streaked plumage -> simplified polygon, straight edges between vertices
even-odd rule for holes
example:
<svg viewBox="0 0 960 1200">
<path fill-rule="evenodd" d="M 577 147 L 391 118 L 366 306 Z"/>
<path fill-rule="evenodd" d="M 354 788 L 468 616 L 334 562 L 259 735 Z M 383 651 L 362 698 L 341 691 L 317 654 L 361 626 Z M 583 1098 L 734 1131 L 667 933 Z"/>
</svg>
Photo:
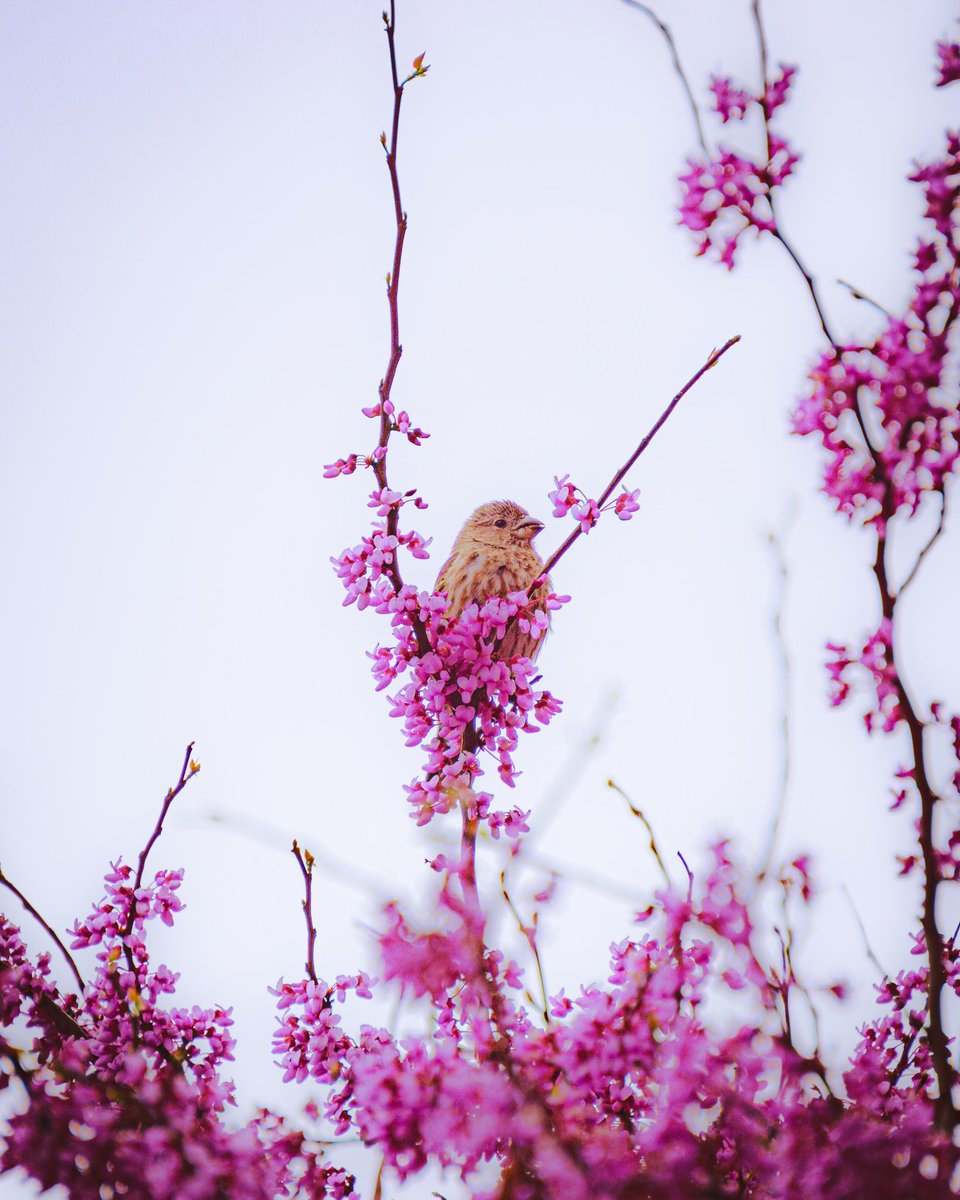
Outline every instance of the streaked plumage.
<svg viewBox="0 0 960 1200">
<path fill-rule="evenodd" d="M 542 523 L 532 517 L 520 506 L 510 501 L 495 501 L 481 506 L 471 515 L 456 538 L 450 555 L 440 572 L 434 590 L 447 593 L 447 618 L 456 620 L 471 602 L 481 603 L 490 596 L 503 596 L 527 587 L 542 573 L 543 563 L 531 544 L 532 540 L 543 527 Z M 513 622 L 498 647 L 495 656 L 501 660 L 521 653 L 534 660 L 544 639 L 533 638 Z M 549 591 L 551 586 L 548 579 L 542 590 Z"/>
</svg>

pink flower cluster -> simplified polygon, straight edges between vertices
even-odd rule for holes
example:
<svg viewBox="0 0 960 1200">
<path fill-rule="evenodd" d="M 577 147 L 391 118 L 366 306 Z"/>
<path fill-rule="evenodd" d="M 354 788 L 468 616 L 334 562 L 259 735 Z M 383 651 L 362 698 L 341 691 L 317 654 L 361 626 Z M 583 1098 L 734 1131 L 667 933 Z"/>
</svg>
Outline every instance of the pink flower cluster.
<svg viewBox="0 0 960 1200">
<path fill-rule="evenodd" d="M 587 497 L 573 484 L 569 481 L 569 475 L 565 475 L 561 478 L 555 477 L 555 488 L 548 492 L 548 498 L 553 506 L 552 515 L 557 518 L 562 518 L 569 514 L 575 519 L 583 533 L 587 533 L 595 526 L 602 512 L 613 511 L 620 520 L 630 520 L 635 512 L 639 511 L 639 489 L 629 490 L 623 485 L 621 493 L 614 499 L 601 506 L 597 501 Z"/>
<path fill-rule="evenodd" d="M 877 524 L 881 530 L 896 511 L 916 512 L 925 494 L 942 492 L 960 454 L 960 415 L 951 372 L 956 366 L 952 337 L 960 306 L 960 136 L 949 134 L 944 158 L 918 169 L 910 178 L 923 185 L 927 206 L 925 215 L 933 225 L 929 238 L 921 242 L 915 257 L 917 279 L 912 298 L 903 317 L 891 317 L 881 335 L 871 344 L 834 347 L 824 353 L 809 374 L 810 390 L 799 402 L 793 417 L 794 433 L 819 436 L 827 452 L 823 488 L 843 514 Z M 865 429 L 879 425 L 868 447 Z"/>
<path fill-rule="evenodd" d="M 474 1197 L 527 1197 L 541 1200 L 737 1194 L 738 1182 L 749 1176 L 751 1197 L 809 1199 L 873 1192 L 891 1197 L 944 1196 L 955 1154 L 932 1120 L 932 1082 L 922 1020 L 915 1021 L 910 1003 L 922 1004 L 924 977 L 903 975 L 881 989 L 880 1002 L 890 1010 L 865 1029 L 859 1051 L 844 1079 L 850 1099 L 842 1102 L 815 1049 L 799 1049 L 790 1033 L 790 1010 L 801 994 L 789 960 L 765 959 L 748 895 L 753 889 L 725 843 L 716 845 L 703 882 L 664 890 L 640 917 L 642 932 L 613 946 L 607 982 L 583 988 L 574 1000 L 558 993 L 537 1016 L 524 1004 L 522 970 L 486 944 L 481 920 L 444 887 L 441 928 L 418 931 L 391 905 L 380 941 L 386 974 L 431 1008 L 433 1034 L 397 1040 L 388 1030 L 363 1025 L 355 1039 L 345 1036 L 332 1012 L 333 990 L 321 984 L 285 991 L 281 1049 L 287 1074 L 333 1086 L 325 1111 L 340 1133 L 354 1132 L 377 1149 L 399 1179 L 408 1179 L 432 1164 L 458 1172 Z M 811 895 L 806 860 L 799 859 L 781 877 L 793 901 L 803 906 Z M 492 1161 L 502 1168 L 497 1190 L 483 1190 L 483 1164 Z M 722 1017 L 721 992 L 737 995 L 736 1012 L 750 1018 Z"/>
<path fill-rule="evenodd" d="M 157 918 L 169 925 L 182 905 L 177 895 L 184 872 L 158 871 L 152 884 L 133 889 L 130 867 L 117 863 L 106 877 L 106 896 L 74 930 L 74 948 L 98 947 L 95 971 L 80 995 L 62 992 L 52 980 L 49 954 L 31 960 L 16 925 L 0 915 L 0 1056 L 12 1063 L 29 1101 L 10 1117 L 0 1163 L 0 1173 L 19 1167 L 46 1189 L 61 1184 L 75 1200 L 101 1200 L 106 1195 L 122 1195 L 134 1200 L 217 1200 L 226 1195 L 239 1200 L 273 1200 L 277 1197 L 338 1198 L 352 1193 L 352 1177 L 325 1161 L 304 1133 L 264 1110 L 244 1124 L 226 1122 L 223 1112 L 233 1101 L 233 1085 L 219 1074 L 233 1056 L 230 1009 L 165 1007 L 179 976 L 164 965 L 152 966 L 146 949 L 146 923 Z M 0 1092 L 13 1077 L 0 1072 Z M 26 1047 L 15 1046 L 27 1034 Z"/>
<path fill-rule="evenodd" d="M 831 682 L 831 703 L 836 706 L 844 703 L 851 691 L 851 673 L 858 667 L 871 682 L 874 690 L 874 701 L 863 717 L 868 732 L 874 732 L 878 727 L 887 733 L 891 732 L 902 718 L 896 669 L 894 664 L 892 643 L 893 627 L 890 619 L 884 619 L 877 631 L 870 636 L 859 651 L 852 651 L 846 646 L 830 643 L 826 646 L 832 657 L 827 664 Z"/>
<path fill-rule="evenodd" d="M 776 232 L 776 220 L 772 202 L 775 190 L 792 174 L 798 158 L 787 142 L 769 127 L 769 119 L 786 101 L 796 68 L 781 65 L 779 75 L 766 83 L 762 95 L 756 95 L 736 85 L 728 77 L 712 76 L 710 84 L 715 109 L 723 123 L 742 121 L 755 105 L 763 114 L 765 152 L 762 158 L 755 158 L 721 146 L 712 157 L 688 160 L 688 169 L 678 177 L 681 186 L 680 223 L 696 235 L 699 256 L 715 249 L 720 262 L 732 270 L 740 237 L 750 229 L 757 234 Z"/>
<path fill-rule="evenodd" d="M 937 49 L 939 60 L 937 86 L 942 87 L 960 80 L 960 45 L 955 41 L 949 42 L 945 40 L 937 43 Z"/>
</svg>

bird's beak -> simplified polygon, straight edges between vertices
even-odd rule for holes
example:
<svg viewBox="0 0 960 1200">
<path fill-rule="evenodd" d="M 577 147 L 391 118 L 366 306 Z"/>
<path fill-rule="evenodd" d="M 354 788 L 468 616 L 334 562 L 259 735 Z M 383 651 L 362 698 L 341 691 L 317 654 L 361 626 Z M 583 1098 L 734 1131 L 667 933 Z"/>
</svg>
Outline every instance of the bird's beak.
<svg viewBox="0 0 960 1200">
<path fill-rule="evenodd" d="M 535 518 L 529 517 L 519 523 L 517 527 L 518 531 L 528 532 L 527 536 L 531 541 L 544 527 L 543 523 Z"/>
</svg>

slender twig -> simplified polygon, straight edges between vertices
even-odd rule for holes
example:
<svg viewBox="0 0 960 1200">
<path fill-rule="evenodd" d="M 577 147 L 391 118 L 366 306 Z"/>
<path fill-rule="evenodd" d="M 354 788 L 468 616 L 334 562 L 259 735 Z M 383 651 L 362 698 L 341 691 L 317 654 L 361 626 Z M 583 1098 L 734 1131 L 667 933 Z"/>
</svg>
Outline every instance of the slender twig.
<svg viewBox="0 0 960 1200">
<path fill-rule="evenodd" d="M 541 841 L 546 830 L 557 818 L 588 763 L 600 746 L 610 718 L 619 701 L 619 695 L 613 690 L 600 701 L 599 709 L 588 725 L 589 731 L 581 742 L 573 746 L 569 754 L 561 763 L 556 772 L 555 780 L 537 805 L 537 826 L 524 837 L 524 854 L 519 861 L 523 861 L 530 846 L 535 841 Z"/>
<path fill-rule="evenodd" d="M 767 198 L 770 209 L 773 227 L 771 233 L 786 251 L 804 279 L 816 311 L 823 332 L 828 342 L 836 349 L 837 343 L 829 325 L 813 274 L 805 266 L 794 247 L 783 232 L 781 219 L 777 213 L 772 189 L 768 189 Z M 769 124 L 769 113 L 766 102 L 766 98 L 769 79 L 767 43 L 761 10 L 761 0 L 752 0 L 751 8 L 757 39 L 760 63 L 761 83 L 759 94 L 762 98 L 761 107 L 767 169 L 771 160 L 771 142 Z"/>
<path fill-rule="evenodd" d="M 385 134 L 381 135 L 390 179 L 396 230 L 392 266 L 387 276 L 387 293 L 390 329 L 390 351 L 386 371 L 378 386 L 380 409 L 379 453 L 374 458 L 373 469 L 380 489 L 388 488 L 387 461 L 387 446 L 395 425 L 390 410 L 391 392 L 403 351 L 400 338 L 399 291 L 403 249 L 409 219 L 402 204 L 397 161 L 401 106 L 405 85 L 412 78 L 424 73 L 427 68 L 418 68 L 413 76 L 400 80 L 398 72 L 395 39 L 395 0 L 391 0 L 389 14 L 383 13 L 388 44 L 393 93 L 393 109 L 389 142 Z M 430 649 L 429 639 L 423 624 L 415 612 L 411 617 L 421 655 Z M 397 592 L 403 587 L 396 551 L 384 568 Z M 391 506 L 387 516 L 387 534 L 393 538 L 398 535 L 399 509 Z"/>
<path fill-rule="evenodd" d="M 164 821 L 173 802 L 189 781 L 200 769 L 200 765 L 191 758 L 195 742 L 190 742 L 186 749 L 178 781 L 166 794 L 154 829 L 139 856 L 137 869 L 131 891 L 129 909 L 122 939 L 127 963 L 131 972 L 136 974 L 131 950 L 127 943 L 135 922 L 137 910 L 137 893 L 141 887 L 147 860 L 150 851 L 162 833 Z"/>
<path fill-rule="evenodd" d="M 62 940 L 50 925 L 26 897 L 0 869 L 0 883 L 16 896 L 25 909 L 42 927 L 61 952 L 68 964 L 82 994 L 85 985 L 75 961 Z"/>
<path fill-rule="evenodd" d="M 781 759 L 779 785 L 764 849 L 757 874 L 757 883 L 761 882 L 769 871 L 786 804 L 791 768 L 790 707 L 791 675 L 791 665 L 783 628 L 783 617 L 788 577 L 787 566 L 783 546 L 783 534 L 772 530 L 766 535 L 776 563 L 777 579 L 772 624 L 779 668 Z M 791 512 L 787 521 L 787 527 L 793 517 Z"/>
<path fill-rule="evenodd" d="M 936 529 L 919 553 L 917 558 L 909 573 L 897 592 L 896 599 L 901 598 L 916 576 L 922 563 L 941 535 L 944 529 L 947 505 L 946 490 L 939 491 L 941 503 L 939 519 Z"/>
<path fill-rule="evenodd" d="M 147 859 L 150 851 L 162 833 L 164 820 L 174 800 L 182 791 L 191 778 L 200 770 L 200 765 L 191 758 L 195 742 L 190 742 L 186 749 L 180 774 L 177 782 L 173 788 L 169 789 L 161 807 L 161 811 L 153 831 L 139 856 L 137 869 L 132 889 L 134 893 L 141 887 Z M 135 903 L 131 908 L 128 918 L 126 934 L 131 932 L 136 910 Z"/>
<path fill-rule="evenodd" d="M 692 902 L 693 885 L 694 881 L 694 876 L 682 852 L 678 851 L 677 855 L 684 867 L 688 878 L 688 893 L 687 897 L 688 903 Z"/>
<path fill-rule="evenodd" d="M 613 779 L 608 779 L 607 785 L 622 797 L 632 815 L 641 821 L 645 828 L 649 838 L 649 847 L 658 865 L 665 882 L 668 887 L 672 886 L 672 881 L 659 850 L 651 823 L 641 809 L 635 806 L 625 791 Z"/>
<path fill-rule="evenodd" d="M 712 156 L 706 140 L 698 104 L 688 78 L 682 66 L 675 41 L 669 28 L 653 9 L 638 0 L 623 0 L 628 6 L 644 14 L 656 25 L 667 43 L 675 72 L 679 78 L 690 108 L 699 144 L 704 155 L 708 159 Z"/>
<path fill-rule="evenodd" d="M 726 341 L 720 349 L 712 351 L 705 363 L 683 386 L 676 394 L 624 465 L 617 471 L 597 502 L 599 507 L 602 507 L 645 450 L 681 400 L 703 375 L 713 368 L 723 355 L 741 339 L 739 334 Z M 581 535 L 583 529 L 579 524 L 556 551 L 552 554 L 544 565 L 543 576 L 547 575 Z M 535 588 L 530 588 L 531 595 Z"/>
<path fill-rule="evenodd" d="M 313 921 L 312 906 L 312 876 L 315 859 L 309 850 L 302 850 L 295 838 L 292 843 L 291 851 L 297 862 L 304 880 L 305 897 L 301 904 L 305 919 L 307 931 L 307 953 L 305 965 L 308 975 L 315 984 L 318 980 L 314 960 L 317 931 Z"/>
<path fill-rule="evenodd" d="M 506 867 L 500 872 L 500 882 L 502 895 L 517 924 L 519 930 L 527 942 L 532 953 L 537 971 L 542 1001 L 540 1007 L 545 1024 L 549 1025 L 551 1021 L 548 1004 L 548 998 L 543 967 L 536 937 L 536 914 L 534 914 L 534 925 L 528 925 L 524 922 L 508 891 L 506 883 Z M 536 1003 L 531 996 L 527 994 L 532 1003 Z"/>
<path fill-rule="evenodd" d="M 842 279 L 838 278 L 835 282 L 846 289 L 854 299 L 864 302 L 875 309 L 888 319 L 892 319 L 892 315 L 889 310 L 874 299 L 852 284 Z"/>
<path fill-rule="evenodd" d="M 859 929 L 867 957 L 880 974 L 882 979 L 886 980 L 889 978 L 888 973 L 879 960 L 871 945 L 863 920 L 845 883 L 841 883 L 841 889 L 847 901 Z"/>
</svg>

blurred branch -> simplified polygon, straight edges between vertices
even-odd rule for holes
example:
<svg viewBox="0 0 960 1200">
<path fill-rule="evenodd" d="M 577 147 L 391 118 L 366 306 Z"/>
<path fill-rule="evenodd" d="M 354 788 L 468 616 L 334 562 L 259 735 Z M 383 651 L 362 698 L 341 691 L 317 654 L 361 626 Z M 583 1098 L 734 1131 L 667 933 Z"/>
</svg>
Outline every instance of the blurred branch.
<svg viewBox="0 0 960 1200">
<path fill-rule="evenodd" d="M 536 938 L 536 913 L 534 913 L 532 925 L 527 925 L 522 919 L 508 891 L 506 884 L 506 867 L 500 873 L 501 893 L 518 926 L 520 932 L 528 943 L 534 959 L 540 986 L 542 1003 L 540 1007 L 546 1026 L 551 1023 L 548 1005 L 548 999 L 544 972 Z M 528 992 L 527 994 L 532 1003 L 536 1003 Z"/>
<path fill-rule="evenodd" d="M 944 490 L 939 492 L 941 503 L 939 519 L 936 529 L 928 541 L 921 550 L 912 568 L 896 594 L 896 599 L 900 598 L 915 578 L 926 556 L 933 547 L 943 532 L 947 507 L 946 491 L 944 483 Z"/>
<path fill-rule="evenodd" d="M 847 281 L 838 278 L 836 281 L 838 285 L 845 288 L 850 294 L 855 299 L 866 303 L 877 310 L 888 319 L 892 319 L 892 314 L 878 302 Z"/>
<path fill-rule="evenodd" d="M 795 515 L 795 504 L 788 514 L 781 531 L 771 530 L 767 537 L 776 565 L 776 586 L 772 625 L 779 666 L 780 725 L 781 739 L 781 766 L 779 786 L 757 875 L 757 883 L 761 882 L 769 872 L 785 808 L 791 768 L 790 705 L 791 681 L 791 664 L 783 629 L 783 616 L 788 580 L 788 572 L 784 549 L 784 540 Z"/>
<path fill-rule="evenodd" d="M 681 83 L 690 108 L 699 144 L 704 155 L 708 160 L 711 155 L 705 136 L 699 108 L 688 78 L 682 66 L 675 41 L 669 28 L 653 9 L 638 0 L 623 0 L 628 6 L 644 14 L 656 25 L 666 42 L 671 56 L 674 69 Z"/>
<path fill-rule="evenodd" d="M 649 845 L 668 887 L 672 887 L 672 881 L 658 848 L 652 826 L 642 810 L 636 807 L 622 788 L 611 779 L 607 781 L 609 787 L 615 791 L 624 799 L 630 812 L 641 821 L 645 828 L 649 837 Z"/>
<path fill-rule="evenodd" d="M 881 964 L 871 945 L 863 920 L 845 883 L 841 883 L 841 888 L 859 929 L 866 953 L 868 959 L 880 973 L 882 979 L 889 979 L 888 973 Z"/>
<path fill-rule="evenodd" d="M 577 744 L 573 746 L 557 773 L 555 781 L 547 790 L 537 808 L 537 820 L 536 829 L 527 834 L 524 840 L 524 851 L 535 839 L 542 839 L 545 830 L 557 817 L 590 760 L 601 744 L 610 718 L 619 702 L 619 696 L 614 690 L 604 697 L 589 724 L 590 732 Z"/>
</svg>

